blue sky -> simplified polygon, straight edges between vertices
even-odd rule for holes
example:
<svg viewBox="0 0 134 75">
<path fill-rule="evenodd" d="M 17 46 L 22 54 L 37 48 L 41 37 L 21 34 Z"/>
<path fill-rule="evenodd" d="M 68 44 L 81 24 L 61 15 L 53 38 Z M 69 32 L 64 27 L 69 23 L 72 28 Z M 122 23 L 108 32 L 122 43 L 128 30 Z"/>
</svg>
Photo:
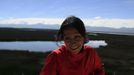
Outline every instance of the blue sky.
<svg viewBox="0 0 134 75">
<path fill-rule="evenodd" d="M 44 18 L 64 18 L 70 15 L 74 15 L 79 17 L 83 19 L 97 19 L 106 21 L 107 20 L 122 20 L 122 23 L 124 20 L 132 24 L 130 27 L 134 27 L 134 25 L 130 22 L 134 21 L 134 0 L 0 0 L 0 20 L 19 18 L 19 19 L 23 18 L 37 18 L 35 19 Z M 124 26 L 119 26 L 122 27 Z M 126 25 L 126 22 L 125 23 Z"/>
</svg>

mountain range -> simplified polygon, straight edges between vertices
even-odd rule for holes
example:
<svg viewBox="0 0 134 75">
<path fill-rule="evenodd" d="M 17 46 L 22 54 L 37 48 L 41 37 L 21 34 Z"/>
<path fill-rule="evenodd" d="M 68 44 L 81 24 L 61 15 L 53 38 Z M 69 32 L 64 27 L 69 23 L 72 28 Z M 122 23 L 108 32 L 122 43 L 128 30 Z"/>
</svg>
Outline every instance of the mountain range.
<svg viewBox="0 0 134 75">
<path fill-rule="evenodd" d="M 116 34 L 130 35 L 134 35 L 134 28 L 128 28 L 124 27 L 120 28 L 116 28 L 104 27 L 100 27 L 86 26 L 86 28 L 87 32 L 100 33 Z M 0 28 L 28 28 L 41 29 L 59 29 L 60 27 L 60 25 L 51 25 L 37 24 L 28 25 L 26 24 L 0 24 Z"/>
</svg>

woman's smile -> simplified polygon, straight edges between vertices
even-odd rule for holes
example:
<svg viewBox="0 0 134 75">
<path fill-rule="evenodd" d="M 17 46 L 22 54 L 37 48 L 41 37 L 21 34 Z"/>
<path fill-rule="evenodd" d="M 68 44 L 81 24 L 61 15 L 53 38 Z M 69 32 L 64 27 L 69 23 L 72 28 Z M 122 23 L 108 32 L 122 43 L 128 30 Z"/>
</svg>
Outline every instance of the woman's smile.
<svg viewBox="0 0 134 75">
<path fill-rule="evenodd" d="M 80 46 L 76 44 L 72 44 L 68 46 L 73 50 L 78 49 Z"/>
</svg>

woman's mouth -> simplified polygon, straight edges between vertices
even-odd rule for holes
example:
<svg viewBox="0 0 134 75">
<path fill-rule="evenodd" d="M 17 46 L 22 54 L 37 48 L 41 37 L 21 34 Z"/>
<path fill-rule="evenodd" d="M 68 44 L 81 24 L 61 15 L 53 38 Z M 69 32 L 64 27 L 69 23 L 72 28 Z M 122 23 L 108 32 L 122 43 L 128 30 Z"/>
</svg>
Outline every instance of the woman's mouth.
<svg viewBox="0 0 134 75">
<path fill-rule="evenodd" d="M 72 50 L 75 50 L 79 48 L 80 46 L 75 44 L 71 44 L 70 47 Z"/>
</svg>

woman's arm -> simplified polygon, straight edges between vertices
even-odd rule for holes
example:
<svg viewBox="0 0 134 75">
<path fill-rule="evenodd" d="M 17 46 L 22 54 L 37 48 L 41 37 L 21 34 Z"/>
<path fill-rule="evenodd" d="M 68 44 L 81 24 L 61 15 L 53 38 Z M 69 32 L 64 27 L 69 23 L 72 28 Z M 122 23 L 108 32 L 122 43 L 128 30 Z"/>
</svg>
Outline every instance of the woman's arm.
<svg viewBox="0 0 134 75">
<path fill-rule="evenodd" d="M 40 75 L 57 75 L 57 71 L 56 66 L 57 68 L 56 61 L 56 53 L 53 52 L 49 54 L 46 59 L 43 67 L 40 73 Z"/>
<path fill-rule="evenodd" d="M 94 54 L 95 58 L 95 70 L 94 75 L 105 75 L 104 66 L 104 64 L 102 63 L 100 58 L 96 51 L 94 51 L 95 53 L 94 52 L 95 56 Z"/>
</svg>

